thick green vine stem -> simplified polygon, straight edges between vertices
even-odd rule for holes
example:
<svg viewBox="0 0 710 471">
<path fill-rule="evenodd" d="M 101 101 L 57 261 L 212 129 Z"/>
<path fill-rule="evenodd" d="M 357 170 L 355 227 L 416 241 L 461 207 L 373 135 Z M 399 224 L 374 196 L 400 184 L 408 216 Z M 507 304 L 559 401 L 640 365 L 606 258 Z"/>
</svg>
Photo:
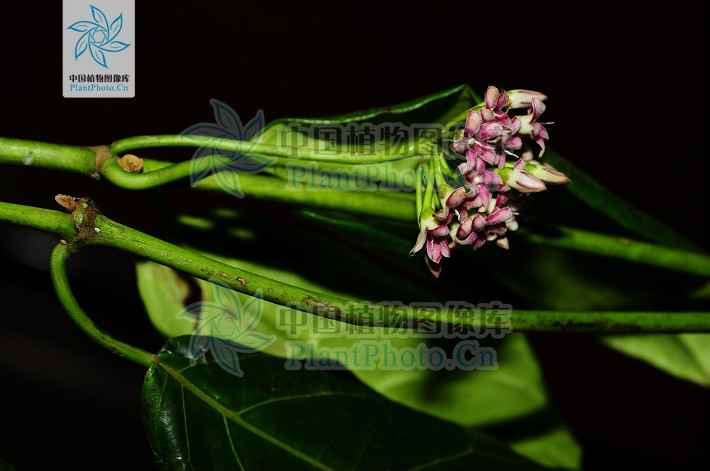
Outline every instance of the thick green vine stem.
<svg viewBox="0 0 710 471">
<path fill-rule="evenodd" d="M 29 166 L 60 170 L 93 176 L 96 171 L 96 154 L 91 148 L 53 144 L 0 137 L 0 163 Z"/>
<path fill-rule="evenodd" d="M 83 314 L 70 292 L 63 268 L 69 253 L 81 247 L 100 245 L 112 247 L 127 251 L 208 281 L 219 281 L 235 290 L 252 296 L 260 292 L 266 301 L 350 323 L 379 325 L 393 314 L 388 306 L 366 304 L 289 285 L 231 266 L 161 240 L 122 225 L 99 214 L 95 206 L 85 199 L 62 197 L 63 205 L 73 211 L 73 216 L 41 209 L 41 214 L 49 218 L 51 223 L 38 223 L 39 217 L 30 218 L 29 226 L 64 236 L 68 244 L 57 247 L 52 258 L 52 271 L 59 295 L 70 313 L 87 332 L 108 348 L 116 347 L 119 353 L 133 355 L 133 360 L 148 361 L 145 352 L 135 351 L 99 330 Z M 710 313 L 698 312 L 569 312 L 525 310 L 514 310 L 507 325 L 518 331 L 577 332 L 710 332 Z M 500 319 L 491 319 L 478 316 L 462 316 L 460 312 L 422 312 L 406 307 L 396 306 L 396 314 L 410 320 L 414 325 L 421 320 L 455 323 L 481 329 L 500 327 Z M 0 202 L 0 221 L 23 224 L 20 215 L 34 213 L 36 209 Z"/>
<path fill-rule="evenodd" d="M 393 151 L 389 148 L 367 152 L 341 152 L 337 156 L 323 155 L 309 148 L 300 147 L 282 146 L 257 142 L 222 139 L 217 140 L 208 136 L 186 135 L 155 135 L 153 136 L 137 136 L 119 140 L 110 145 L 109 149 L 113 154 L 117 154 L 142 148 L 161 147 L 206 147 L 231 151 L 236 150 L 248 150 L 250 154 L 323 162 L 332 162 L 346 164 L 378 163 L 397 160 L 419 154 L 414 154 L 406 147 L 399 151 Z"/>
<path fill-rule="evenodd" d="M 51 168 L 80 173 L 93 177 L 100 175 L 120 187 L 130 189 L 147 189 L 182 179 L 190 176 L 190 160 L 174 164 L 155 160 L 143 159 L 143 173 L 130 173 L 119 165 L 116 154 L 129 149 L 162 146 L 204 146 L 204 138 L 197 136 L 166 135 L 162 136 L 141 136 L 119 140 L 110 146 L 85 147 L 69 146 L 5 138 L 0 138 L 0 164 L 5 163 Z M 423 203 L 427 205 L 433 199 L 431 177 L 440 175 L 430 168 L 427 172 L 429 179 L 424 197 L 383 191 L 339 191 L 336 199 L 330 191 L 286 191 L 286 181 L 275 176 L 240 174 L 240 186 L 245 193 L 256 198 L 293 205 L 332 210 L 370 217 L 382 218 L 410 224 L 419 217 Z M 710 258 L 705 254 L 563 227 L 554 227 L 551 235 L 521 231 L 533 243 L 607 256 L 703 276 L 710 276 Z M 41 229 L 53 219 L 46 214 L 40 215 L 37 210 L 14 215 L 16 219 L 7 221 L 36 226 Z M 223 191 L 214 174 L 197 182 L 195 188 L 210 191 Z M 354 155 L 334 158 L 340 163 L 345 164 L 351 159 L 361 163 L 370 156 Z M 423 164 L 418 166 L 417 180 L 425 168 Z M 221 145 L 231 148 L 236 143 L 227 141 Z M 280 155 L 284 153 L 283 149 L 275 153 Z M 432 157 L 429 167 L 435 165 Z"/>
<path fill-rule="evenodd" d="M 154 359 L 154 355 L 117 339 L 113 337 L 95 325 L 82 309 L 75 298 L 70 287 L 66 271 L 66 261 L 70 256 L 70 252 L 65 244 L 58 244 L 53 251 L 50 260 L 50 269 L 53 282 L 58 298 L 68 314 L 81 330 L 105 348 L 145 367 L 150 367 Z"/>
</svg>

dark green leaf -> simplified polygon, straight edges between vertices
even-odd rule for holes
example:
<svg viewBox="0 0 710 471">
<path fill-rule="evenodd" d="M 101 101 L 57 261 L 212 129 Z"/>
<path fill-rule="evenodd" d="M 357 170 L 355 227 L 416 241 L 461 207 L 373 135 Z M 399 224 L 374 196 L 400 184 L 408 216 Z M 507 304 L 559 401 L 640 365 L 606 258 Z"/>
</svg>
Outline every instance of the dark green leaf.
<svg viewBox="0 0 710 471">
<path fill-rule="evenodd" d="M 15 471 L 15 469 L 11 464 L 4 460 L 5 459 L 0 458 L 0 471 Z"/>
<path fill-rule="evenodd" d="M 542 158 L 567 175 L 572 181 L 563 187 L 595 210 L 600 212 L 631 232 L 649 240 L 678 248 L 697 251 L 698 247 L 672 228 L 643 212 L 608 189 L 581 170 L 575 166 L 568 160 L 549 149 Z"/>
<path fill-rule="evenodd" d="M 680 334 L 676 335 L 656 334 L 648 334 L 644 335 L 623 335 L 602 337 L 602 341 L 607 345 L 621 352 L 644 361 L 677 377 L 696 383 L 705 387 L 710 387 L 710 335 L 704 334 Z"/>
<path fill-rule="evenodd" d="M 391 300 L 430 300 L 441 299 L 437 293 L 428 291 L 424 286 L 433 283 L 430 274 L 417 275 L 417 268 L 425 270 L 421 259 L 406 256 L 412 242 L 400 237 L 386 234 L 354 222 L 336 224 L 338 236 L 371 251 L 381 261 L 373 263 L 345 244 L 332 241 L 322 229 L 303 232 L 299 226 L 291 226 L 288 239 L 279 241 L 280 251 L 259 252 L 253 241 L 270 241 L 271 224 L 231 212 L 226 225 L 227 212 L 220 211 L 211 218 L 180 217 L 184 225 L 173 228 L 172 233 L 190 235 L 189 240 L 209 250 L 208 254 L 227 263 L 289 283 L 320 291 L 358 298 L 357 291 L 363 288 L 373 296 L 367 299 L 378 301 L 389 295 Z M 354 374 L 363 382 L 390 399 L 444 419 L 469 427 L 495 423 L 534 413 L 548 406 L 540 369 L 523 335 L 513 335 L 501 342 L 496 342 L 495 347 L 501 357 L 499 369 L 493 371 L 445 372 L 411 370 L 381 371 L 354 370 Z M 324 352 L 339 348 L 351 349 L 364 339 L 354 336 L 332 336 L 336 322 L 298 312 L 293 313 L 299 327 L 298 336 L 287 337 L 284 327 L 278 325 L 279 314 L 283 309 L 264 301 L 262 318 L 254 330 L 277 339 L 263 351 L 282 357 L 294 356 L 285 342 L 299 342 L 313 346 L 306 354 L 318 358 Z M 563 429 L 569 438 L 565 447 L 561 448 L 559 441 L 549 441 L 549 431 L 541 431 L 539 449 L 547 443 L 566 457 L 552 464 L 556 466 L 575 468 L 578 464 L 580 452 L 567 430 Z M 372 344 L 386 340 L 394 348 L 415 348 L 422 340 L 414 338 L 389 338 L 376 328 L 369 340 Z M 200 300 L 208 302 L 216 302 L 214 284 L 195 279 L 201 290 Z M 305 244 L 320 247 L 318 271 L 311 270 L 308 260 L 314 255 L 297 249 Z M 382 270 L 385 258 L 392 263 L 399 258 L 402 273 L 408 273 L 417 284 L 411 283 L 391 269 Z M 141 280 L 147 292 L 175 293 L 153 285 L 160 279 L 146 277 Z M 177 311 L 154 313 L 153 318 L 176 319 Z M 213 228 L 211 236 L 199 230 L 192 236 L 186 227 Z M 167 300 L 153 305 L 151 309 L 163 310 L 176 303 Z M 250 297 L 237 293 L 240 305 L 245 305 Z M 471 289 L 461 286 L 459 294 L 471 295 Z M 529 457 L 536 459 L 545 455 L 534 450 Z M 358 267 L 344 274 L 342 266 Z M 194 332 L 187 323 L 183 334 Z M 283 260 L 281 253 L 290 253 L 288 260 Z M 527 435 L 525 439 L 535 441 L 534 437 Z M 313 218 L 319 222 L 327 222 L 322 218 Z"/>
<path fill-rule="evenodd" d="M 391 402 L 346 375 L 315 371 L 285 371 L 283 360 L 259 354 L 244 355 L 241 361 L 245 371 L 243 379 L 230 375 L 215 364 L 211 356 L 192 365 L 185 355 L 189 338 L 183 337 L 170 342 L 147 373 L 143 391 L 144 417 L 148 436 L 159 466 L 163 469 L 275 469 L 367 469 L 537 469 L 537 465 L 517 455 L 508 448 L 481 434 L 469 435 L 464 429 Z"/>
</svg>

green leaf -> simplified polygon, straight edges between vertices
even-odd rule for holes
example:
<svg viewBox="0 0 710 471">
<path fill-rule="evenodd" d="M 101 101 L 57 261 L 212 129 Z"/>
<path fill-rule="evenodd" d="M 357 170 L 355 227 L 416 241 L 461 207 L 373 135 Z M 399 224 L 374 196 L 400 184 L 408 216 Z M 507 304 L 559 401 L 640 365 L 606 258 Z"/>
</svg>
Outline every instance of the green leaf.
<svg viewBox="0 0 710 471">
<path fill-rule="evenodd" d="M 245 375 L 242 379 L 228 374 L 215 364 L 210 355 L 192 365 L 186 354 L 189 338 L 172 339 L 146 374 L 143 392 L 144 418 L 147 434 L 158 463 L 162 469 L 420 469 L 538 469 L 537 465 L 521 457 L 489 437 L 476 433 L 472 436 L 462 428 L 388 401 L 346 375 L 315 371 L 287 371 L 282 360 L 259 354 L 242 355 Z"/>
<path fill-rule="evenodd" d="M 421 155 L 429 155 L 432 141 L 439 138 L 441 130 L 451 119 L 480 102 L 468 85 L 461 85 L 456 87 L 400 104 L 325 118 L 287 118 L 276 120 L 267 125 L 260 139 L 260 143 L 316 150 L 323 156 L 336 156 L 341 153 L 383 150 L 393 155 L 406 150 L 407 156 L 417 152 Z M 284 168 L 274 167 L 267 172 L 288 180 L 292 190 L 299 188 L 301 184 L 307 184 L 310 191 L 328 188 L 343 191 L 360 191 L 374 181 L 391 191 L 413 191 L 414 181 L 414 169 L 421 159 L 419 155 L 403 159 L 394 159 L 388 162 L 345 166 L 338 163 L 292 161 Z"/>
<path fill-rule="evenodd" d="M 170 229 L 170 233 L 184 236 L 189 244 L 196 244 L 201 252 L 225 262 L 284 282 L 355 299 L 384 300 L 444 300 L 441 293 L 428 287 L 437 287 L 419 258 L 406 256 L 412 242 L 406 239 L 380 232 L 362 224 L 342 222 L 336 223 L 338 238 L 346 238 L 348 243 L 332 241 L 325 226 L 305 229 L 296 223 L 289 226 L 289 238 L 276 241 L 270 223 L 242 213 L 219 210 L 208 217 L 180 216 L 181 224 Z M 354 369 L 354 356 L 347 365 L 361 381 L 389 398 L 418 410 L 469 427 L 491 424 L 538 412 L 549 407 L 539 366 L 523 334 L 517 334 L 490 344 L 491 339 L 481 340 L 481 344 L 494 346 L 500 356 L 500 368 L 494 371 L 444 372 L 412 370 L 370 371 Z M 317 359 L 337 349 L 352 350 L 360 344 L 360 365 L 364 354 L 363 344 L 376 345 L 385 340 L 394 349 L 416 348 L 423 339 L 387 337 L 380 329 L 374 329 L 367 338 L 343 335 L 351 326 L 263 302 L 263 316 L 253 330 L 264 336 L 275 336 L 277 340 L 265 348 L 265 352 L 282 358 L 293 357 L 296 343 L 307 346 L 304 357 Z M 555 466 L 574 468 L 579 462 L 579 449 L 567 431 L 571 444 L 560 452 L 569 454 L 569 459 L 556 462 Z M 194 280 L 200 287 L 200 301 L 216 303 L 215 285 L 201 280 Z M 311 268 L 312 253 L 298 249 L 304 246 L 318 247 L 318 271 Z M 399 260 L 400 269 L 382 269 L 384 260 Z M 258 244 L 278 244 L 279 251 L 258 251 Z M 454 292 L 472 294 L 472 288 L 461 285 L 454 288 Z M 365 257 L 350 244 L 372 252 L 374 258 Z M 320 223 L 333 221 L 310 214 L 308 220 Z M 250 300 L 248 296 L 235 293 L 239 304 L 244 305 Z M 285 330 L 284 315 L 291 326 L 298 326 L 293 332 Z M 157 310 L 172 305 L 166 301 L 152 306 Z M 548 430 L 540 431 L 541 443 L 547 440 Z M 176 311 L 162 313 L 165 318 L 176 317 Z M 146 279 L 146 290 L 151 291 L 154 281 Z M 534 450 L 531 458 L 536 459 L 540 453 Z M 358 267 L 344 272 L 342 267 Z M 525 436 L 534 441 L 533 432 Z M 203 232 L 207 228 L 213 230 L 209 235 Z"/>
<path fill-rule="evenodd" d="M 191 291 L 185 278 L 180 276 L 175 270 L 153 262 L 145 260 L 136 263 L 137 282 L 140 295 L 145 306 L 149 318 L 154 327 L 165 337 L 173 337 L 192 333 L 196 327 L 195 322 L 184 318 L 175 317 L 184 307 Z"/>
<path fill-rule="evenodd" d="M 652 365 L 665 371 L 672 375 L 698 384 L 704 387 L 710 387 L 710 335 L 704 334 L 679 334 L 675 335 L 657 334 L 646 334 L 644 335 L 619 335 L 602 337 L 603 343 L 623 353 L 647 362 Z"/>
<path fill-rule="evenodd" d="M 296 122 L 306 124 L 343 124 L 367 121 L 377 124 L 396 120 L 405 124 L 437 123 L 446 124 L 455 116 L 481 102 L 481 98 L 475 94 L 467 84 L 463 84 L 400 104 L 359 111 L 323 118 L 285 118 L 276 120 L 267 125 L 264 132 L 275 133 L 269 128 L 275 128 L 287 123 Z"/>
<path fill-rule="evenodd" d="M 538 427 L 530 434 L 519 439 L 505 440 L 515 451 L 524 456 L 528 457 L 545 466 L 556 468 L 560 467 L 568 469 L 581 469 L 582 449 L 565 423 L 560 423 L 556 428 L 540 431 Z"/>
<path fill-rule="evenodd" d="M 11 464 L 4 460 L 5 459 L 0 458 L 0 471 L 15 471 L 15 469 Z"/>
<path fill-rule="evenodd" d="M 512 421 L 527 416 L 554 413 L 549 404 L 540 367 L 524 335 L 514 333 L 493 344 L 482 339 L 480 344 L 491 345 L 496 349 L 499 366 L 495 371 L 476 370 L 472 371 L 372 370 L 353 370 L 354 375 L 388 398 L 413 408 L 467 427 L 489 426 Z M 515 435 L 496 430 L 491 434 L 509 444 L 521 454 L 546 466 L 578 469 L 581 461 L 581 449 L 565 424 L 559 419 L 552 430 L 542 426 L 542 420 L 529 425 L 525 432 L 517 429 Z"/>
<path fill-rule="evenodd" d="M 624 228 L 646 239 L 673 247 L 695 251 L 699 250 L 697 246 L 672 228 L 640 210 L 608 189 L 563 157 L 552 150 L 547 150 L 543 159 L 571 178 L 571 183 L 564 185 L 564 189 L 583 201 L 595 210 L 610 218 Z"/>
<path fill-rule="evenodd" d="M 681 309 L 694 310 L 707 310 L 706 299 L 693 299 L 692 294 L 706 283 L 703 278 L 627 262 L 536 245 L 527 244 L 524 240 L 515 241 L 515 250 L 497 257 L 498 263 L 517 267 L 515 277 L 493 272 L 500 282 L 522 297 L 521 307 L 531 306 L 538 309 L 569 310 L 667 310 L 671 312 Z M 621 352 L 644 361 L 673 375 L 703 385 L 710 383 L 710 354 L 710 336 L 695 334 L 641 334 L 631 335 L 599 336 L 604 344 Z M 495 263 L 492 254 L 481 251 L 476 256 L 484 263 Z"/>
</svg>

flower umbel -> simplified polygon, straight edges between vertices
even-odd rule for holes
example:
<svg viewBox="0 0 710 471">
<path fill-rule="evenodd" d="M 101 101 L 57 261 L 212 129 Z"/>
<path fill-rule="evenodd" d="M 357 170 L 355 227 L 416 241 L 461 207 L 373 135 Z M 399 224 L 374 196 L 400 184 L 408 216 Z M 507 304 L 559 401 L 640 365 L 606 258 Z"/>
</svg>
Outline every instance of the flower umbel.
<svg viewBox="0 0 710 471">
<path fill-rule="evenodd" d="M 546 108 L 543 102 L 547 97 L 539 92 L 528 90 L 501 91 L 491 85 L 486 91 L 484 101 L 470 110 L 463 127 L 455 133 L 450 149 L 467 161 L 458 166 L 458 178 L 465 186 L 453 186 L 446 181 L 441 168 L 433 164 L 434 159 L 441 165 L 442 158 L 431 158 L 428 167 L 426 194 L 417 193 L 422 210 L 419 219 L 420 233 L 411 255 L 426 247 L 427 251 L 426 261 L 433 274 L 439 277 L 442 257 L 450 257 L 451 251 L 457 247 L 470 245 L 475 251 L 490 241 L 507 250 L 510 246 L 506 233 L 518 229 L 516 217 L 519 211 L 530 203 L 531 194 L 547 190 L 546 184 L 560 184 L 570 182 L 569 178 L 548 164 L 536 161 L 530 143 L 535 142 L 539 148 L 539 158 L 543 155 L 549 135 L 544 123 L 538 120 Z M 523 114 L 511 113 L 512 110 L 525 110 Z M 435 185 L 438 198 L 433 198 Z M 422 163 L 422 170 L 428 166 Z"/>
</svg>

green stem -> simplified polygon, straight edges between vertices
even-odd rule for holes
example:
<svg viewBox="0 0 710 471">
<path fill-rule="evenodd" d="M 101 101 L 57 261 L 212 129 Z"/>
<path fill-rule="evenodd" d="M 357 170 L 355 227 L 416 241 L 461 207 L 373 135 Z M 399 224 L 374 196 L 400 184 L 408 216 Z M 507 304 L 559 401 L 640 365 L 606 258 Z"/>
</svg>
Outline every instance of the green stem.
<svg viewBox="0 0 710 471">
<path fill-rule="evenodd" d="M 411 193 L 396 193 L 378 190 L 370 191 L 332 191 L 309 188 L 305 183 L 303 188 L 298 188 L 290 181 L 264 174 L 253 175 L 247 174 L 239 174 L 239 188 L 250 198 L 257 198 L 264 201 L 278 202 L 294 207 L 306 207 L 337 211 L 377 218 L 383 218 L 410 223 L 413 219 L 415 207 Z M 216 175 L 210 175 L 197 182 L 194 188 L 200 190 L 218 192 L 225 192 Z M 160 169 L 171 164 L 164 162 L 144 159 L 144 167 L 150 169 Z M 121 169 L 122 174 L 130 175 Z"/>
<path fill-rule="evenodd" d="M 112 158 L 105 161 L 101 167 L 100 172 L 102 176 L 112 183 L 120 187 L 131 190 L 141 190 L 159 186 L 189 177 L 191 173 L 191 161 L 185 161 L 178 163 L 161 166 L 161 168 L 152 170 L 144 169 L 143 173 L 130 173 L 126 171 L 121 167 L 116 159 Z M 212 157 L 203 157 L 199 160 L 209 159 Z"/>
<path fill-rule="evenodd" d="M 0 163 L 10 164 L 61 170 L 88 175 L 93 175 L 96 171 L 95 154 L 93 150 L 85 147 L 71 146 L 15 139 L 0 137 Z"/>
<path fill-rule="evenodd" d="M 440 169 L 450 178 L 454 180 L 458 177 L 456 174 L 450 167 L 443 153 L 439 152 L 437 157 Z"/>
<path fill-rule="evenodd" d="M 435 182 L 438 189 L 440 189 L 448 185 L 445 179 L 442 171 L 441 164 L 438 158 L 432 158 L 432 161 L 434 161 L 435 175 Z"/>
<path fill-rule="evenodd" d="M 511 325 L 514 331 L 537 332 L 584 333 L 596 332 L 601 333 L 609 333 L 634 332 L 638 333 L 661 332 L 665 333 L 682 332 L 710 332 L 710 313 L 692 312 L 616 312 L 612 311 L 596 312 L 575 312 L 520 310 L 513 310 L 511 317 Z"/>
<path fill-rule="evenodd" d="M 428 163 L 427 178 L 427 185 L 425 190 L 424 199 L 424 205 L 425 209 L 433 211 L 434 207 L 432 198 L 434 193 L 434 164 L 433 159 L 430 159 Z"/>
<path fill-rule="evenodd" d="M 76 235 L 76 231 L 72 215 L 58 211 L 32 207 L 3 202 L 0 202 L 0 222 L 21 225 L 57 235 L 68 241 L 72 241 Z"/>
<path fill-rule="evenodd" d="M 342 152 L 336 155 L 321 155 L 317 149 L 310 149 L 306 147 L 291 147 L 248 141 L 217 139 L 207 136 L 183 135 L 155 135 L 130 137 L 116 141 L 108 147 L 112 154 L 117 154 L 136 149 L 159 147 L 205 147 L 268 156 L 296 159 L 302 159 L 323 162 L 331 162 L 347 164 L 377 163 L 391 161 L 413 156 L 407 147 L 397 151 L 387 149 L 375 150 L 371 152 Z"/>
<path fill-rule="evenodd" d="M 145 367 L 151 367 L 155 355 L 116 339 L 95 325 L 93 321 L 87 316 L 78 303 L 71 290 L 66 271 L 66 262 L 70 255 L 69 251 L 65 245 L 59 243 L 52 252 L 50 263 L 51 274 L 56 293 L 66 311 L 79 328 L 98 343 L 107 349 Z"/>
<path fill-rule="evenodd" d="M 75 244 L 108 246 L 127 251 L 208 281 L 218 280 L 235 290 L 252 296 L 261 291 L 263 300 L 351 323 L 368 324 L 403 314 L 415 322 L 420 320 L 456 323 L 482 329 L 497 327 L 501 321 L 480 316 L 463 317 L 461 312 L 418 309 L 365 304 L 292 286 L 230 266 L 124 226 L 94 212 L 92 217 L 65 219 L 55 218 L 63 227 L 33 224 L 34 228 L 65 234 L 73 229 L 73 221 L 79 219 L 92 227 L 81 227 L 81 235 L 73 238 Z M 509 326 L 518 331 L 574 332 L 710 332 L 710 313 L 698 312 L 667 313 L 649 312 L 573 312 L 517 310 L 511 312 Z M 113 339 L 90 323 L 71 296 L 63 267 L 71 247 L 61 245 L 53 252 L 52 271 L 59 296 L 81 328 L 108 348 L 113 348 L 137 361 L 149 361 L 148 354 Z M 0 207 L 0 220 L 17 220 L 16 206 L 3 203 Z M 25 214 L 36 209 L 25 208 Z M 7 213 L 11 217 L 3 217 Z"/>
<path fill-rule="evenodd" d="M 420 163 L 416 170 L 415 192 L 416 206 L 416 212 L 417 218 L 421 214 L 423 203 L 422 193 L 423 187 L 422 189 L 423 168 L 424 164 Z"/>
<path fill-rule="evenodd" d="M 557 225 L 546 227 L 550 230 L 534 232 L 528 230 L 522 231 L 529 241 L 533 243 L 600 255 L 656 266 L 706 277 L 710 277 L 710 259 L 707 255 L 630 239 L 600 234 L 592 232 Z"/>
</svg>

